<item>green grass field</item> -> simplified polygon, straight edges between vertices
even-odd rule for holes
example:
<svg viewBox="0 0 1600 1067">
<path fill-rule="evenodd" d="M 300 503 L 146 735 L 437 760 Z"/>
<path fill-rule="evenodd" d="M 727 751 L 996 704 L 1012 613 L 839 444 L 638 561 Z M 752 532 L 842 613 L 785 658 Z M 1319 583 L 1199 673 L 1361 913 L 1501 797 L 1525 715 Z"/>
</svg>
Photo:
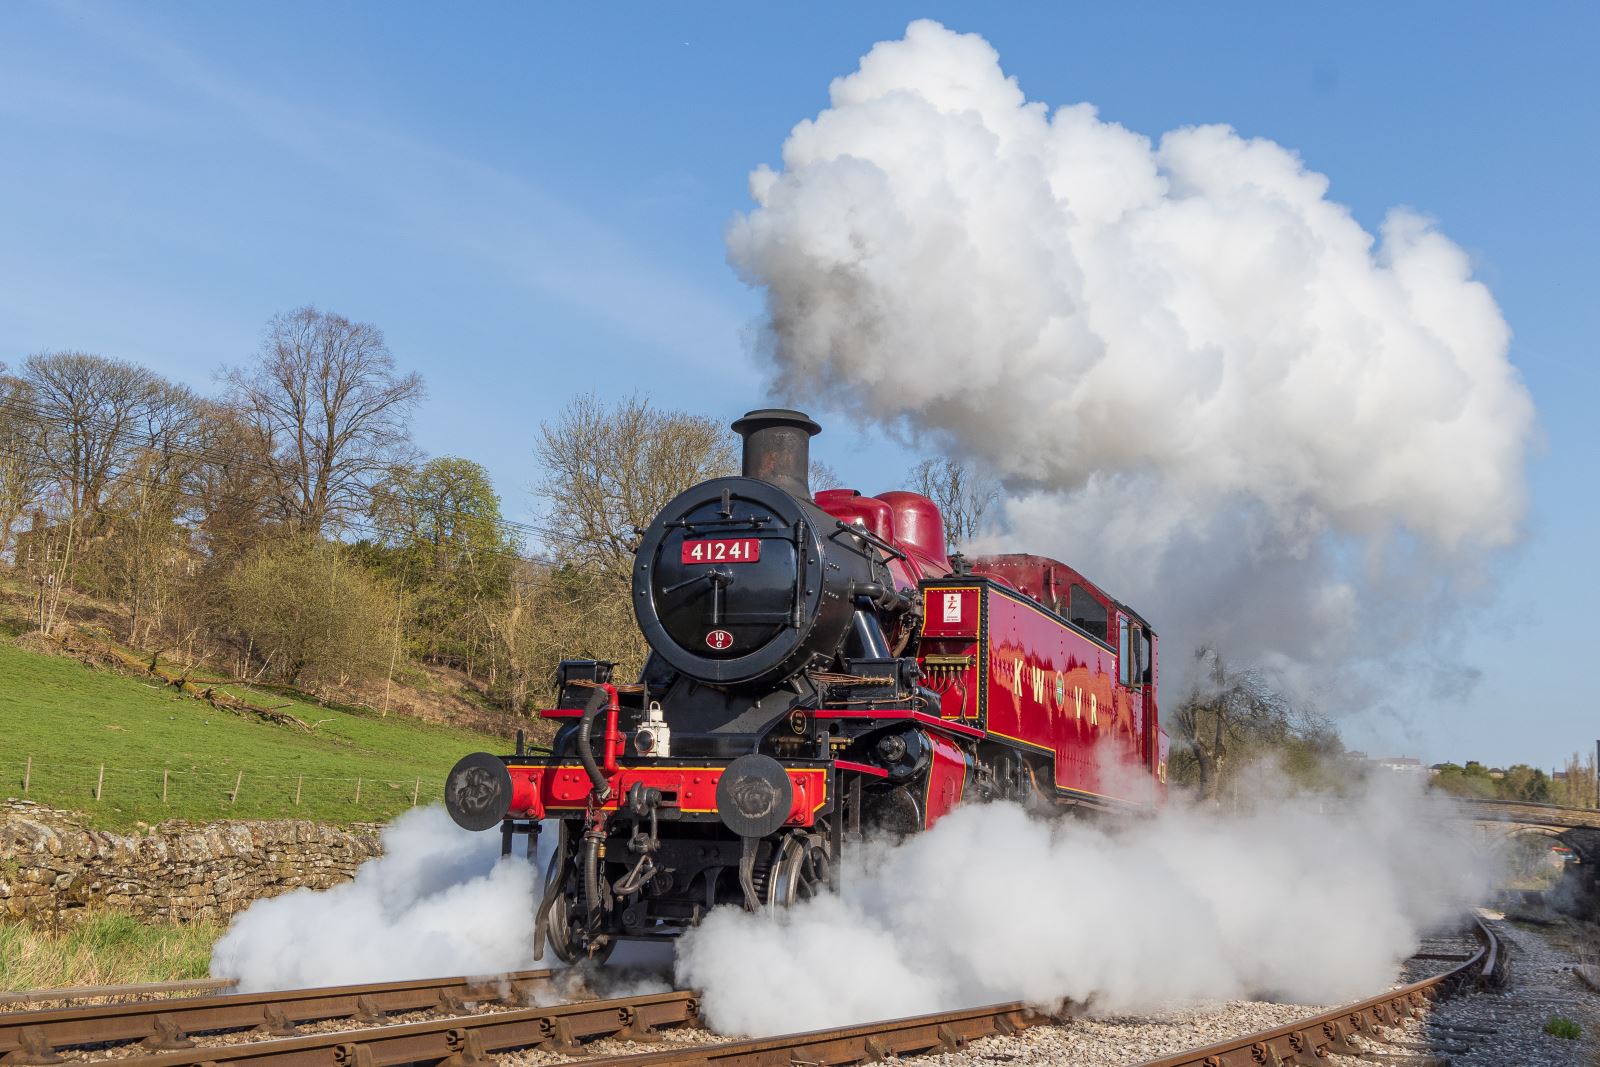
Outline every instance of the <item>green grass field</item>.
<svg viewBox="0 0 1600 1067">
<path fill-rule="evenodd" d="M 409 806 L 420 779 L 419 804 L 440 800 L 443 777 L 455 760 L 474 749 L 505 750 L 506 742 L 485 735 L 365 712 L 336 710 L 295 701 L 286 709 L 317 728 L 311 733 L 224 711 L 146 680 L 89 668 L 72 659 L 26 650 L 0 636 L 0 797 L 24 797 L 24 776 L 28 777 L 27 799 L 85 813 L 91 826 L 111 830 L 169 819 L 298 818 L 340 823 L 387 820 Z M 290 703 L 285 696 L 228 688 L 259 705 L 275 706 Z M 102 762 L 105 768 L 100 800 L 94 798 Z M 163 770 L 167 775 L 167 802 L 162 801 Z M 229 798 L 242 771 L 236 803 Z"/>
<path fill-rule="evenodd" d="M 15 990 L 181 980 L 207 977 L 212 946 L 226 928 L 217 922 L 148 923 L 120 913 L 98 913 L 58 935 L 21 923 L 0 923 L 0 989 Z"/>
</svg>

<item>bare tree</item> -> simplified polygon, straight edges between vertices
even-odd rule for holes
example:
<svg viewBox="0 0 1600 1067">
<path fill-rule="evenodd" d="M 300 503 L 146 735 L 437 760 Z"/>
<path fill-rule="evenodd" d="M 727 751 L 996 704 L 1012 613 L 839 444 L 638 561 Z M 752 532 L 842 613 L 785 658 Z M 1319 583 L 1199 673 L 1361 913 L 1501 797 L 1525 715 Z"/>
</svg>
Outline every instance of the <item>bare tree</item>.
<svg viewBox="0 0 1600 1067">
<path fill-rule="evenodd" d="M 241 552 L 255 543 L 276 515 L 274 504 L 276 497 L 269 443 L 250 413 L 227 403 L 207 401 L 200 404 L 195 432 L 196 450 L 203 460 L 194 471 L 192 495 L 198 512 L 197 530 L 210 560 L 230 566 Z"/>
<path fill-rule="evenodd" d="M 1202 647 L 1196 651 L 1201 673 L 1194 689 L 1175 710 L 1173 722 L 1179 745 L 1194 759 L 1200 794 L 1203 800 L 1215 802 L 1220 796 L 1223 778 L 1230 768 L 1234 744 L 1243 743 L 1246 734 L 1279 733 L 1285 729 L 1286 711 L 1276 700 L 1276 695 L 1249 672 L 1233 672 L 1214 648 Z"/>
<path fill-rule="evenodd" d="M 638 396 L 607 403 L 592 393 L 571 401 L 554 421 L 542 424 L 534 446 L 545 473 L 532 489 L 545 505 L 548 544 L 557 564 L 543 571 L 533 588 L 536 609 L 503 619 L 501 641 L 507 649 L 519 649 L 542 667 L 554 667 L 553 655 L 586 656 L 613 661 L 627 675 L 641 668 L 647 650 L 633 620 L 629 588 L 637 536 L 673 497 L 697 482 L 738 471 L 732 434 L 716 419 L 656 408 Z"/>
<path fill-rule="evenodd" d="M 1215 648 L 1204 645 L 1195 651 L 1199 674 L 1189 694 L 1177 705 L 1172 717 L 1177 747 L 1173 763 L 1174 781 L 1191 780 L 1204 800 L 1216 802 L 1242 767 L 1262 757 L 1272 757 L 1282 773 L 1304 782 L 1326 786 L 1344 750 L 1332 723 L 1308 709 L 1297 707 L 1258 670 L 1231 666 Z"/>
<path fill-rule="evenodd" d="M 275 505 L 283 519 L 302 531 L 319 532 L 364 509 L 370 487 L 409 452 L 409 414 L 423 395 L 423 384 L 418 374 L 399 374 L 380 329 L 308 306 L 276 316 L 268 323 L 257 365 L 233 370 L 225 376 L 232 396 L 267 444 L 267 459 L 273 476 Z"/>
<path fill-rule="evenodd" d="M 914 466 L 908 476 L 913 490 L 935 501 L 943 515 L 948 549 L 956 549 L 977 535 L 983 527 L 985 518 L 999 501 L 999 487 L 992 478 L 957 460 L 928 458 Z"/>
<path fill-rule="evenodd" d="M 549 689 L 557 663 L 563 658 L 590 658 L 617 663 L 620 676 L 633 677 L 642 666 L 647 651 L 634 620 L 629 595 L 618 593 L 614 578 L 576 565 L 552 567 L 521 563 L 498 610 L 488 618 L 497 660 L 503 667 L 496 696 L 514 709 L 523 710 L 537 697 L 549 701 L 557 695 Z"/>
<path fill-rule="evenodd" d="M 0 362 L 0 559 L 4 558 L 10 547 L 14 527 L 35 499 L 42 486 L 42 473 L 39 462 L 39 435 L 41 427 L 33 415 L 34 408 L 31 391 L 23 380 L 5 373 L 5 365 Z"/>
<path fill-rule="evenodd" d="M 545 502 L 552 532 L 551 549 L 564 561 L 572 561 L 627 579 L 638 534 L 674 496 L 698 482 L 737 471 L 736 453 L 730 432 L 716 419 L 652 407 L 646 399 L 635 396 L 608 405 L 593 393 L 570 401 L 554 422 L 542 423 L 534 448 L 546 472 L 532 490 Z"/>
<path fill-rule="evenodd" d="M 1565 761 L 1561 778 L 1557 780 L 1553 792 L 1555 801 L 1570 807 L 1600 807 L 1600 796 L 1597 792 L 1597 769 L 1596 752 L 1574 753 Z"/>
<path fill-rule="evenodd" d="M 33 355 L 25 361 L 23 378 L 31 395 L 28 402 L 38 425 L 40 470 L 55 488 L 70 519 L 89 522 L 97 515 L 115 481 L 153 450 L 173 457 L 194 409 L 189 391 L 166 382 L 147 368 L 78 351 Z"/>
<path fill-rule="evenodd" d="M 809 465 L 809 484 L 811 491 L 815 493 L 823 490 L 843 488 L 843 480 L 836 470 L 828 464 L 820 460 L 813 458 Z"/>
</svg>

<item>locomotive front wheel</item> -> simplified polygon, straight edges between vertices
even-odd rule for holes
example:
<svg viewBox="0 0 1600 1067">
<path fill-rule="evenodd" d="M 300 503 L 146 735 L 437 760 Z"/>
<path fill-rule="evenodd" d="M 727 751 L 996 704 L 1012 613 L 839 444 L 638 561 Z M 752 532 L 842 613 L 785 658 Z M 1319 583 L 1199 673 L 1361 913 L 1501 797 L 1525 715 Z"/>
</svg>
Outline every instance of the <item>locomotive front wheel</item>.
<svg viewBox="0 0 1600 1067">
<path fill-rule="evenodd" d="M 826 849 L 819 837 L 795 832 L 784 840 L 767 886 L 766 903 L 770 906 L 787 907 L 821 894 L 827 889 L 830 865 Z"/>
<path fill-rule="evenodd" d="M 614 950 L 616 942 L 609 939 L 592 953 L 573 939 L 570 917 L 571 913 L 571 897 L 564 892 L 557 895 L 552 905 L 548 919 L 547 940 L 550 948 L 561 961 L 570 964 L 590 961 L 598 965 L 605 963 Z"/>
</svg>

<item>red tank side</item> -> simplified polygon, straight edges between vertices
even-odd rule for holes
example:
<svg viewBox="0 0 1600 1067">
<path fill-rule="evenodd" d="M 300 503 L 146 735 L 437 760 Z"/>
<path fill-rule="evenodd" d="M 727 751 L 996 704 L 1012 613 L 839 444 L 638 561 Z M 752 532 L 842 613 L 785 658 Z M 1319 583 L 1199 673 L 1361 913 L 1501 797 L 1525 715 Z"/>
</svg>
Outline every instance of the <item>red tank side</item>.
<svg viewBox="0 0 1600 1067">
<path fill-rule="evenodd" d="M 907 491 L 896 490 L 878 494 L 878 499 L 888 504 L 893 511 L 897 543 L 905 551 L 920 558 L 924 576 L 930 577 L 949 574 L 950 568 L 946 554 L 945 526 L 942 515 L 936 503 L 925 496 Z"/>
<path fill-rule="evenodd" d="M 859 524 L 887 543 L 903 552 L 907 559 L 890 559 L 888 565 L 898 587 L 904 591 L 914 591 L 921 580 L 949 575 L 951 568 L 944 552 L 944 524 L 936 504 L 927 498 L 910 492 L 893 491 L 871 498 L 851 488 L 818 491 L 814 498 L 816 504 L 829 514 L 846 523 Z"/>
<path fill-rule="evenodd" d="M 816 504 L 830 515 L 847 523 L 862 525 L 875 536 L 887 542 L 894 543 L 896 534 L 893 512 L 890 505 L 879 499 L 862 495 L 859 491 L 850 489 L 833 489 L 819 491 L 814 498 Z"/>
</svg>

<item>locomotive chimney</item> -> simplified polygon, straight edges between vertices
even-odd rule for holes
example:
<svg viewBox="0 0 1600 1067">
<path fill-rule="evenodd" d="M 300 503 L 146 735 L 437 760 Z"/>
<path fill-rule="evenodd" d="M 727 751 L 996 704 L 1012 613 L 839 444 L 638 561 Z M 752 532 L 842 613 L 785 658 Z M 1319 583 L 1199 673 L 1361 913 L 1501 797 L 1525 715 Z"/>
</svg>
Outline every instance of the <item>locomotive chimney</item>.
<svg viewBox="0 0 1600 1067">
<path fill-rule="evenodd" d="M 820 432 L 821 427 L 807 415 L 796 410 L 772 408 L 750 411 L 730 427 L 743 438 L 742 475 L 770 483 L 805 501 L 812 500 L 809 485 L 809 438 Z"/>
</svg>

